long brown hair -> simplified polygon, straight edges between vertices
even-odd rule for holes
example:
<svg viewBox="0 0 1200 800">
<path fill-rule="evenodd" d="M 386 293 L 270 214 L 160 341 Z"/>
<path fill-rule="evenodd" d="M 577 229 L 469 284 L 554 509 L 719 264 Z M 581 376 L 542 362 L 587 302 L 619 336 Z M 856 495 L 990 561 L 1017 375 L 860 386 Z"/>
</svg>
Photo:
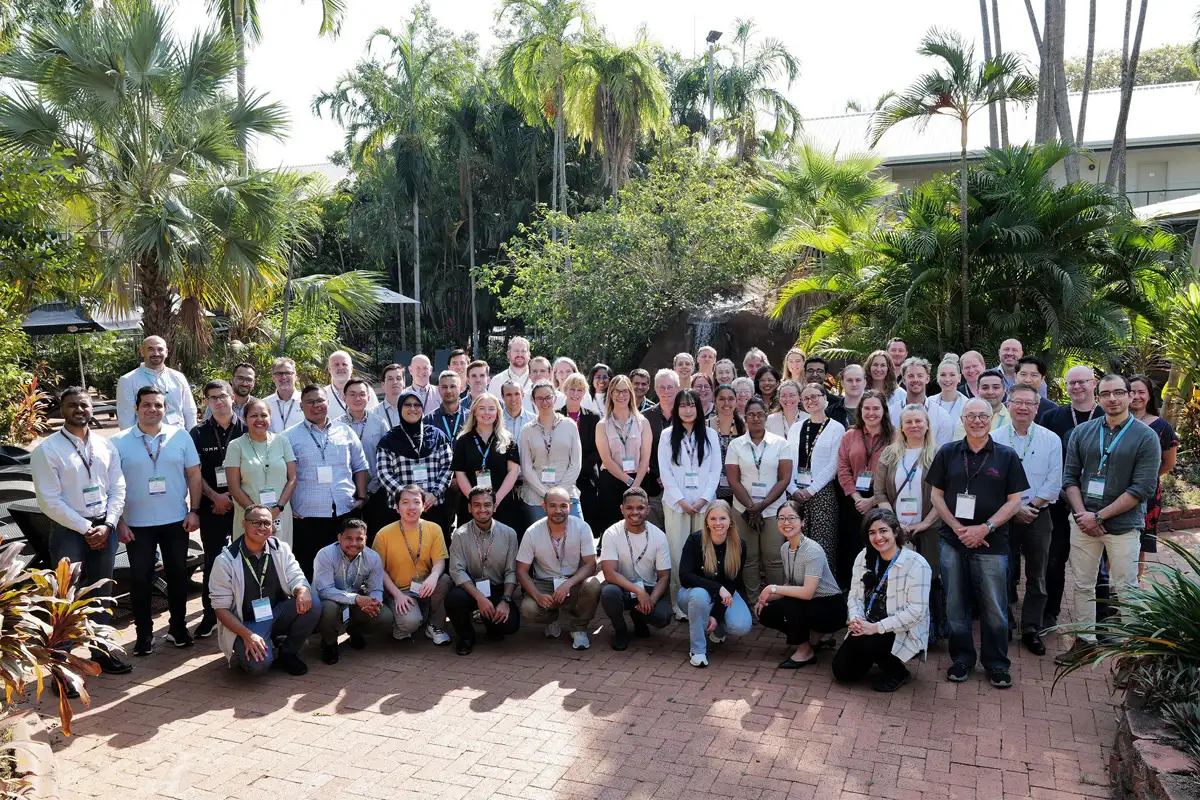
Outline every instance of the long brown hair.
<svg viewBox="0 0 1200 800">
<path fill-rule="evenodd" d="M 887 368 L 887 374 L 882 391 L 889 400 L 892 395 L 898 387 L 890 355 L 883 349 L 872 352 L 861 365 L 864 371 L 868 389 L 874 389 L 873 378 L 871 374 L 871 367 L 876 358 L 883 358 Z"/>
<path fill-rule="evenodd" d="M 722 509 L 729 520 L 729 527 L 727 532 L 724 565 L 725 575 L 732 578 L 741 573 L 741 542 L 731 507 L 724 499 L 714 499 L 705 510 L 701 538 L 703 558 L 703 570 L 708 575 L 713 576 L 717 575 L 717 564 L 715 548 L 709 531 L 708 518 L 714 509 Z"/>
</svg>

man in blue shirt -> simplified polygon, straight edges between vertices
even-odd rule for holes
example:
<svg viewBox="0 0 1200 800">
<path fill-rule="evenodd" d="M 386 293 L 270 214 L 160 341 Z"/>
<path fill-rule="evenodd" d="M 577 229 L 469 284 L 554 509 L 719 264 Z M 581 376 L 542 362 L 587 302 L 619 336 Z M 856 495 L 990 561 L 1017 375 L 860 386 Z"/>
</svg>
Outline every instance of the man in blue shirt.
<svg viewBox="0 0 1200 800">
<path fill-rule="evenodd" d="M 367 547 L 367 524 L 361 520 L 349 517 L 344 523 L 337 542 L 322 549 L 315 558 L 313 587 L 322 604 L 322 613 L 318 627 L 322 643 L 322 660 L 327 664 L 335 664 L 339 659 L 338 637 L 344 632 L 349 632 L 351 648 L 361 650 L 366 646 L 364 632 L 373 625 L 390 634 L 394 619 L 393 610 L 383 601 L 384 581 L 384 565 L 379 554 Z"/>
<path fill-rule="evenodd" d="M 188 577 L 187 564 L 189 534 L 199 528 L 198 511 L 202 490 L 199 453 L 185 428 L 162 424 L 166 411 L 166 399 L 162 391 L 151 385 L 138 390 L 135 403 L 137 423 L 113 437 L 112 442 L 118 452 L 126 482 L 126 496 L 122 519 L 118 525 L 119 540 L 126 544 L 130 567 L 130 595 L 137 635 L 133 655 L 146 656 L 152 652 L 154 643 L 151 595 L 158 550 L 162 551 L 163 570 L 168 589 L 170 621 L 166 639 L 177 647 L 189 647 L 195 642 L 186 627 Z"/>
</svg>

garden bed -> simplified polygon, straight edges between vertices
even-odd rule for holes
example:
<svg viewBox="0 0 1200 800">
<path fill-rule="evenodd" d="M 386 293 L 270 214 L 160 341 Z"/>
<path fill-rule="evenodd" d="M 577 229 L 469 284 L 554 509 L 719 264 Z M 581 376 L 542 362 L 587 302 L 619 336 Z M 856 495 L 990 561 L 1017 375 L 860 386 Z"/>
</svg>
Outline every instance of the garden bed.
<svg viewBox="0 0 1200 800">
<path fill-rule="evenodd" d="M 1131 691 L 1126 694 L 1125 702 L 1118 708 L 1119 725 L 1109 767 L 1113 788 L 1113 797 L 1119 800 L 1183 800 L 1200 797 L 1200 770 L 1187 754 L 1175 746 L 1177 735 L 1156 713 L 1145 710 L 1141 696 Z"/>
</svg>

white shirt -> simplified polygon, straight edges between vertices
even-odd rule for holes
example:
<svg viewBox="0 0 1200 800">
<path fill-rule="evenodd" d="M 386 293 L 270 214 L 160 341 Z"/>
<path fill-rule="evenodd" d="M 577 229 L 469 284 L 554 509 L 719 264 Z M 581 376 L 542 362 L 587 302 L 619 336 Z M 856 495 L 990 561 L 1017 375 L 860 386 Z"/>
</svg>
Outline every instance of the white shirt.
<svg viewBox="0 0 1200 800">
<path fill-rule="evenodd" d="M 400 423 L 400 412 L 397 406 L 388 401 L 385 397 L 378 406 L 369 412 L 379 417 L 382 420 L 388 431 Z"/>
<path fill-rule="evenodd" d="M 800 471 L 805 467 L 798 458 L 802 432 L 806 419 L 794 424 L 788 434 L 787 443 L 787 453 L 793 464 L 792 479 L 787 491 L 788 496 L 801 488 L 805 488 L 814 495 L 836 478 L 838 452 L 842 438 L 845 434 L 845 427 L 836 420 L 827 417 L 827 423 L 815 441 L 810 461 L 811 483 L 807 486 L 801 486 L 798 479 Z"/>
<path fill-rule="evenodd" d="M 1040 425 L 1032 422 L 1026 436 L 1019 436 L 1010 422 L 992 433 L 992 438 L 995 443 L 1007 446 L 1015 450 L 1021 460 L 1029 486 L 1022 494 L 1022 502 L 1027 504 L 1039 497 L 1051 503 L 1057 502 L 1062 487 L 1063 469 L 1062 441 L 1055 433 Z"/>
<path fill-rule="evenodd" d="M 923 507 L 923 468 L 919 465 L 921 448 L 908 448 L 894 474 L 894 485 L 897 491 L 897 499 L 893 509 L 903 525 L 914 525 L 919 523 L 927 512 Z M 908 479 L 908 469 L 913 469 L 912 478 Z"/>
<path fill-rule="evenodd" d="M 584 558 L 596 556 L 595 543 L 590 526 L 581 519 L 568 515 L 565 534 L 556 549 L 550 534 L 548 522 L 544 517 L 529 527 L 521 540 L 516 557 L 517 562 L 531 564 L 531 577 L 536 581 L 551 583 L 556 578 L 570 578 L 584 563 Z"/>
<path fill-rule="evenodd" d="M 197 425 L 197 407 L 187 378 L 180 372 L 167 367 L 157 374 L 143 363 L 139 367 L 124 375 L 117 382 L 117 409 L 118 427 L 124 431 L 136 425 L 136 396 L 139 389 L 146 386 L 154 386 L 165 392 L 166 413 L 162 422 L 189 430 Z"/>
<path fill-rule="evenodd" d="M 277 392 L 273 393 L 264 399 L 271 414 L 269 430 L 272 433 L 280 433 L 293 425 L 303 421 L 304 417 L 301 407 L 300 390 L 294 389 L 289 400 L 281 400 Z"/>
<path fill-rule="evenodd" d="M 108 439 L 91 433 L 86 443 L 63 429 L 44 440 L 31 455 L 30 464 L 39 508 L 52 520 L 68 529 L 83 533 L 92 527 L 89 519 L 102 518 L 115 527 L 123 512 L 125 496 L 125 484 L 118 453 Z M 98 494 L 90 493 L 86 499 L 84 489 L 93 486 L 100 488 Z M 95 498 L 100 503 L 88 508 L 86 500 Z M 90 475 L 84 457 L 90 460 Z"/>
<path fill-rule="evenodd" d="M 519 374 L 515 373 L 511 367 L 496 374 L 489 383 L 487 392 L 502 400 L 502 387 L 504 383 L 510 380 L 521 386 L 525 397 L 529 398 L 530 381 L 528 373 L 528 368 L 523 372 Z"/>
<path fill-rule="evenodd" d="M 431 413 L 435 409 L 442 405 L 440 391 L 437 385 L 429 383 L 424 386 L 420 386 L 414 383 L 406 388 L 404 392 L 414 392 L 422 396 L 423 404 L 423 414 Z"/>
<path fill-rule="evenodd" d="M 949 415 L 954 425 L 959 421 L 968 398 L 960 392 L 956 392 L 956 398 L 950 402 L 944 401 L 938 394 L 927 399 L 934 403 Z"/>
<path fill-rule="evenodd" d="M 924 402 L 935 441 L 939 448 L 952 440 L 956 419 L 951 417 L 949 413 L 941 407 L 937 397 L 927 397 Z M 889 405 L 889 413 L 893 427 L 899 428 L 900 417 L 902 410 L 907 404 L 907 393 L 901 392 L 898 397 L 893 395 L 893 401 Z M 958 413 L 961 414 L 961 405 Z"/>
<path fill-rule="evenodd" d="M 617 561 L 617 571 L 628 580 L 636 582 L 640 580 L 648 591 L 657 584 L 657 571 L 669 571 L 672 567 L 669 544 L 664 531 L 646 521 L 644 533 L 628 533 L 623 520 L 606 529 L 602 538 L 600 561 Z"/>
<path fill-rule="evenodd" d="M 792 425 L 789 425 L 782 411 L 770 414 L 767 419 L 766 426 L 766 430 L 780 437 L 787 438 Z M 809 415 L 805 412 L 799 409 L 797 417 L 793 425 L 809 419 Z"/>
<path fill-rule="evenodd" d="M 728 445 L 725 464 L 740 467 L 740 482 L 756 503 L 760 498 L 757 490 L 767 492 L 778 480 L 778 469 L 780 461 L 792 459 L 787 440 L 765 431 L 763 440 L 757 445 L 752 444 L 749 432 L 734 439 Z M 780 497 L 761 513 L 764 518 L 774 517 L 786 498 L 785 493 L 781 493 Z M 746 510 L 734 495 L 734 509 L 740 513 Z M 766 486 L 755 487 L 756 483 Z"/>
<path fill-rule="evenodd" d="M 664 427 L 659 443 L 657 455 L 660 476 L 663 487 L 663 504 L 680 513 L 679 501 L 685 500 L 694 505 L 702 499 L 710 503 L 715 499 L 723 467 L 719 440 L 715 430 L 698 423 L 696 428 L 680 443 L 679 456 L 680 465 L 673 462 L 671 448 L 671 427 Z M 697 431 L 706 437 L 703 463 L 697 463 L 696 436 Z"/>
<path fill-rule="evenodd" d="M 349 412 L 342 393 L 331 383 L 323 388 L 328 406 L 327 414 L 329 419 L 336 419 Z M 371 411 L 380 403 L 373 388 L 368 384 L 368 395 L 367 410 Z M 303 414 L 300 418 L 292 424 L 297 424 L 303 420 Z"/>
</svg>

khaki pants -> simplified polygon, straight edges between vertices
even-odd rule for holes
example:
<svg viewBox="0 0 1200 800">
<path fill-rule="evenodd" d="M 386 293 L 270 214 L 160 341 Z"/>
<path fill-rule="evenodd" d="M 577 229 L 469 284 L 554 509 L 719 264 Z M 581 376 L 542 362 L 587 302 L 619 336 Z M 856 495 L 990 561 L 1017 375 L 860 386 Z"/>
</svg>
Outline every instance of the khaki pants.
<svg viewBox="0 0 1200 800">
<path fill-rule="evenodd" d="M 396 613 L 392 629 L 393 638 L 399 639 L 411 636 L 419 630 L 426 617 L 428 617 L 428 623 L 440 629 L 444 628 L 447 619 L 445 601 L 447 594 L 452 586 L 452 582 L 448 575 L 442 573 L 430 598 L 419 598 L 415 592 L 405 592 L 416 601 L 405 614 Z"/>
<path fill-rule="evenodd" d="M 703 514 L 689 514 L 676 511 L 664 505 L 665 526 L 664 531 L 668 540 L 671 560 L 670 597 L 674 612 L 678 615 L 681 610 L 678 601 L 680 588 L 679 569 L 683 546 L 691 533 L 703 529 Z"/>
<path fill-rule="evenodd" d="M 377 615 L 373 618 L 355 604 L 351 606 L 343 605 L 332 600 L 322 600 L 321 616 L 317 627 L 321 637 L 322 645 L 328 646 L 336 644 L 341 634 L 348 632 L 365 634 L 373 625 L 380 630 L 389 630 L 394 624 L 394 612 L 385 599 Z M 349 622 L 343 622 L 344 609 L 350 609 Z"/>
<path fill-rule="evenodd" d="M 742 576 L 747 588 L 747 596 L 755 603 L 763 585 L 759 573 L 761 568 L 765 572 L 767 584 L 784 584 L 784 574 L 781 552 L 784 539 L 779 531 L 775 516 L 763 518 L 763 527 L 761 531 L 754 530 L 735 509 L 734 515 L 739 535 L 747 544 L 746 559 L 742 569 Z"/>
<path fill-rule="evenodd" d="M 542 608 L 530 595 L 523 596 L 520 606 L 520 616 L 531 624 L 548 624 L 555 621 L 565 621 L 569 632 L 587 632 L 595 615 L 599 602 L 602 585 L 598 576 L 593 575 L 582 582 L 572 587 L 566 601 L 559 608 L 549 609 Z M 542 586 L 539 581 L 538 588 L 543 594 L 550 594 L 553 586 Z"/>
<path fill-rule="evenodd" d="M 1074 614 L 1076 622 L 1096 625 L 1096 577 L 1102 554 L 1107 551 L 1111 590 L 1120 596 L 1124 590 L 1137 586 L 1137 571 L 1140 546 L 1140 529 L 1135 529 L 1117 534 L 1108 534 L 1093 538 L 1082 531 L 1072 517 L 1070 521 L 1071 541 L 1069 564 L 1074 580 Z M 1078 635 L 1083 641 L 1094 642 L 1096 637 L 1094 632 Z"/>
</svg>

